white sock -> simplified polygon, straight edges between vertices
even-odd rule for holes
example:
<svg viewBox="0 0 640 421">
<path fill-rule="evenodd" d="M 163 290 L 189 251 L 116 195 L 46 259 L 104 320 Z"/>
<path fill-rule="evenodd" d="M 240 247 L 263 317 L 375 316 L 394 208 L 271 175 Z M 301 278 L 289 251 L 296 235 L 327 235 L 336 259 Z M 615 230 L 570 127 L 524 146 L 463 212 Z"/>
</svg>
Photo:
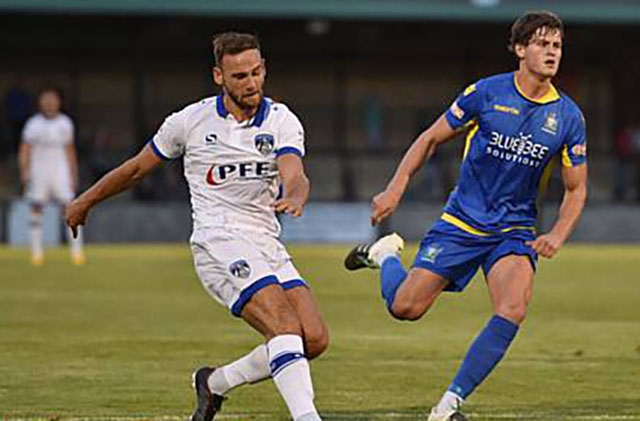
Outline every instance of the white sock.
<svg viewBox="0 0 640 421">
<path fill-rule="evenodd" d="M 436 407 L 436 413 L 445 413 L 450 411 L 459 409 L 464 401 L 460 396 L 450 391 L 446 391 L 442 397 L 440 401 Z"/>
<path fill-rule="evenodd" d="M 30 222 L 30 226 L 31 248 L 32 256 L 40 258 L 43 256 L 42 219 L 42 215 L 38 214 L 32 213 Z"/>
<path fill-rule="evenodd" d="M 78 226 L 77 229 L 77 235 L 74 239 L 71 229 L 67 227 L 66 234 L 67 232 L 67 238 L 69 242 L 72 255 L 75 256 L 82 254 L 83 248 L 83 232 L 82 227 Z"/>
<path fill-rule="evenodd" d="M 308 359 L 304 356 L 303 341 L 299 335 L 286 334 L 277 336 L 271 339 L 267 344 L 271 374 L 276 385 L 287 406 L 294 421 L 316 421 L 320 419 L 313 402 L 314 394 Z"/>
<path fill-rule="evenodd" d="M 392 252 L 387 252 L 387 253 L 380 255 L 377 260 L 379 260 L 376 262 L 381 268 L 385 260 L 392 257 L 396 258 L 400 258 L 399 257 L 396 253 Z"/>
<path fill-rule="evenodd" d="M 268 359 L 267 346 L 263 344 L 254 349 L 248 354 L 233 362 L 222 367 L 217 368 L 209 378 L 208 383 L 210 390 L 214 393 L 220 395 L 225 395 L 234 388 L 247 383 L 255 383 L 268 378 L 271 376 Z"/>
</svg>

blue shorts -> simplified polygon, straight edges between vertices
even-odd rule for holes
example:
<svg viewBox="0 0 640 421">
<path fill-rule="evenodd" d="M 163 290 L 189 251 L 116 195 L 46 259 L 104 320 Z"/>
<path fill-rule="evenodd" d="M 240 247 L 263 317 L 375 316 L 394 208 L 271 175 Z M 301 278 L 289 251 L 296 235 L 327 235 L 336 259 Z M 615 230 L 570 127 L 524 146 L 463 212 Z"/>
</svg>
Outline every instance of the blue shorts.
<svg viewBox="0 0 640 421">
<path fill-rule="evenodd" d="M 421 242 L 419 250 L 413 263 L 413 267 L 426 269 L 443 277 L 449 281 L 446 291 L 460 292 L 465 288 L 481 266 L 486 277 L 493 265 L 500 259 L 509 255 L 520 255 L 529 257 L 530 262 L 535 272 L 537 264 L 537 253 L 524 242 L 535 240 L 535 233 L 529 230 L 516 230 L 506 233 L 495 234 L 486 236 L 480 236 L 469 233 L 443 220 L 438 220 L 431 228 Z"/>
</svg>

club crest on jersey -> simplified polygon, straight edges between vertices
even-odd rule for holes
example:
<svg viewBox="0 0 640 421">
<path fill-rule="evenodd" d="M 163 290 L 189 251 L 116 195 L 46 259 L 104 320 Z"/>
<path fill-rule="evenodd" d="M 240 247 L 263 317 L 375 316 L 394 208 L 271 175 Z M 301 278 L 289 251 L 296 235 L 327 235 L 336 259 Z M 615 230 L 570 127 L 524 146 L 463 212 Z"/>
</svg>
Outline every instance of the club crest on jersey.
<svg viewBox="0 0 640 421">
<path fill-rule="evenodd" d="M 555 112 L 551 112 L 546 115 L 546 116 L 544 124 L 542 128 L 542 130 L 550 134 L 555 135 L 557 134 L 558 126 L 558 122 L 557 115 Z"/>
<path fill-rule="evenodd" d="M 435 263 L 436 260 L 438 255 L 443 251 L 443 247 L 442 247 L 438 244 L 434 243 L 434 244 L 429 245 L 423 254 L 421 258 L 421 260 L 432 263 Z"/>
<path fill-rule="evenodd" d="M 254 138 L 254 143 L 256 148 L 262 155 L 267 156 L 273 152 L 275 144 L 275 140 L 273 135 L 266 133 L 257 134 Z"/>
<path fill-rule="evenodd" d="M 217 143 L 218 139 L 216 134 L 214 133 L 209 133 L 211 134 L 207 134 L 204 139 L 204 143 L 208 145 L 213 145 Z"/>
<path fill-rule="evenodd" d="M 249 277 L 251 273 L 251 269 L 247 261 L 243 259 L 241 259 L 231 263 L 229 267 L 229 271 L 233 276 L 244 279 Z"/>
</svg>

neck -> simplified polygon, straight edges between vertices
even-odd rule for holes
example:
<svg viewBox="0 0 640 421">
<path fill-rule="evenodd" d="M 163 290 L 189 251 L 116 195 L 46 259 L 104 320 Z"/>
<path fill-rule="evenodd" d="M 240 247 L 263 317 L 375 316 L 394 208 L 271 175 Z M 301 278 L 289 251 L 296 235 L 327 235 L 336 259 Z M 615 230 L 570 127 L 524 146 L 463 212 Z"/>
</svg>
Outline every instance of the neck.
<svg viewBox="0 0 640 421">
<path fill-rule="evenodd" d="M 551 88 L 551 78 L 538 76 L 525 69 L 521 68 L 515 74 L 517 85 L 523 93 L 528 97 L 534 99 L 538 99 L 543 97 L 548 93 Z"/>
<path fill-rule="evenodd" d="M 242 122 L 250 119 L 257 113 L 258 107 L 247 108 L 243 108 L 234 101 L 228 94 L 224 93 L 223 98 L 223 102 L 225 107 L 228 111 L 238 122 Z"/>
</svg>

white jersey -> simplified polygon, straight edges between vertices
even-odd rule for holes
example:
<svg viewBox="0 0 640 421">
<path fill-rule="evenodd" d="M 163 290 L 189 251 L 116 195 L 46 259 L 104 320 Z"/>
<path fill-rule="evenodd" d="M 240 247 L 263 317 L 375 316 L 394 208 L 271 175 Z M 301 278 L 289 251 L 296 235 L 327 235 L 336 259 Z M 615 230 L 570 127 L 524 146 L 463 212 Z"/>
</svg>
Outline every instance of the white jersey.
<svg viewBox="0 0 640 421">
<path fill-rule="evenodd" d="M 72 121 L 67 115 L 60 113 L 54 118 L 49 119 L 39 113 L 29 119 L 25 125 L 22 135 L 23 141 L 31 146 L 30 167 L 32 180 L 44 177 L 63 180 L 69 178 L 70 167 L 65 149 L 69 144 L 73 143 L 74 133 L 74 125 Z"/>
<path fill-rule="evenodd" d="M 280 227 L 272 207 L 279 193 L 279 178 L 276 158 L 287 153 L 294 153 L 304 157 L 304 133 L 300 120 L 284 105 L 265 98 L 252 119 L 240 123 L 225 109 L 222 96 L 205 99 L 169 116 L 152 139 L 151 144 L 156 154 L 166 160 L 183 156 L 185 177 L 189 186 L 195 235 L 204 228 L 238 229 L 275 236 L 279 235 Z"/>
</svg>

